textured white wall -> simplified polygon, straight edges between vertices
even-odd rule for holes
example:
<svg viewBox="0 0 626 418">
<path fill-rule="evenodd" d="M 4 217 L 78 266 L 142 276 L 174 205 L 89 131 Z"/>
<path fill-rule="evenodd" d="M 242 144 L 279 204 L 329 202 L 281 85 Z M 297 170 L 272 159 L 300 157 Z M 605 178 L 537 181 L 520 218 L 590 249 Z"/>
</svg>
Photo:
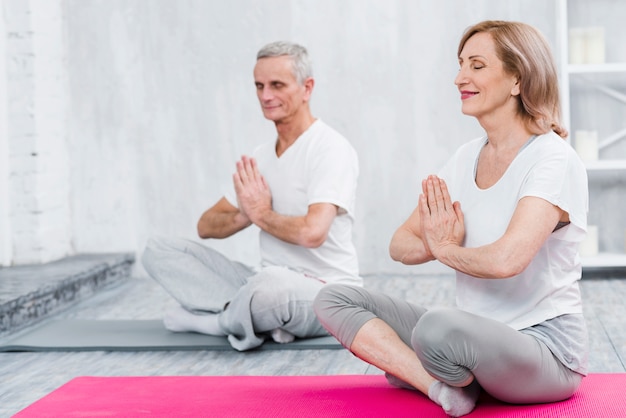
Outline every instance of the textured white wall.
<svg viewBox="0 0 626 418">
<path fill-rule="evenodd" d="M 40 263 L 60 258 L 71 253 L 70 201 L 69 196 L 70 183 L 68 171 L 66 105 L 68 90 L 64 82 L 67 71 L 64 60 L 63 26 L 61 0 L 2 0 L 4 47 L 2 55 L 2 88 L 2 129 L 7 139 L 2 140 L 6 153 L 0 171 L 0 198 L 4 197 L 0 212 L 0 222 L 9 220 L 8 227 L 0 229 L 5 250 L 0 252 L 0 263 L 5 264 Z"/>
<path fill-rule="evenodd" d="M 33 90 L 34 136 L 35 144 L 30 155 L 35 161 L 35 169 L 33 174 L 36 190 L 36 205 L 33 213 L 36 217 L 37 237 L 40 248 L 31 255 L 27 252 L 22 259 L 43 262 L 60 258 L 72 252 L 71 239 L 70 184 L 67 134 L 68 124 L 67 93 L 67 71 L 64 58 L 64 34 L 62 1 L 58 0 L 28 0 L 31 4 L 31 13 L 33 61 Z"/>
<path fill-rule="evenodd" d="M 9 184 L 10 167 L 9 162 L 9 140 L 7 126 L 7 101 L 6 94 L 1 94 L 0 97 L 0 266 L 9 265 L 13 257 L 11 225 L 10 220 L 10 209 L 11 205 L 10 201 Z M 6 59 L 6 36 L 0 36 L 0 92 L 6 92 L 7 84 Z M 0 10 L 0 34 L 6 33 L 6 21 L 4 10 Z"/>
<path fill-rule="evenodd" d="M 421 178 L 439 168 L 456 147 L 481 133 L 476 121 L 460 114 L 460 101 L 453 82 L 457 70 L 456 47 L 464 28 L 485 18 L 523 20 L 540 28 L 555 45 L 555 5 L 553 1 L 537 0 L 516 1 L 484 0 L 473 1 L 333 0 L 216 1 L 124 0 L 110 1 L 64 0 L 65 37 L 69 88 L 69 135 L 73 242 L 76 252 L 135 251 L 140 254 L 146 239 L 155 233 L 195 238 L 195 224 L 202 211 L 215 202 L 229 184 L 236 159 L 262 142 L 275 137 L 273 126 L 262 117 L 255 95 L 252 74 L 256 51 L 267 42 L 285 38 L 306 45 L 313 59 L 316 84 L 312 104 L 313 113 L 343 133 L 354 145 L 360 157 L 361 172 L 355 233 L 363 273 L 441 272 L 442 266 L 404 267 L 389 260 L 387 248 L 392 233 L 416 205 Z M 209 243 L 234 258 L 253 263 L 257 258 L 255 231 L 251 229 L 231 239 Z"/>
</svg>

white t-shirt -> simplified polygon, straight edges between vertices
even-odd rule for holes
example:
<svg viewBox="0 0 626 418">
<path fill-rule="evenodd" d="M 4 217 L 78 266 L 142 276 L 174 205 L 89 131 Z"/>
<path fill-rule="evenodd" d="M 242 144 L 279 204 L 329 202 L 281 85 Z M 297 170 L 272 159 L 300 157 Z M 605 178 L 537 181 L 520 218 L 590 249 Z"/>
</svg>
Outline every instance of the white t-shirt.
<svg viewBox="0 0 626 418">
<path fill-rule="evenodd" d="M 359 171 L 357 154 L 351 144 L 339 133 L 318 119 L 278 158 L 275 150 L 276 142 L 272 141 L 259 146 L 252 154 L 257 161 L 259 169 L 270 187 L 273 210 L 283 215 L 294 216 L 305 216 L 309 205 L 317 203 L 330 203 L 339 207 L 339 211 L 330 228 L 326 241 L 319 248 L 308 248 L 284 242 L 263 231 L 260 232 L 260 249 L 263 266 L 275 265 L 288 267 L 296 271 L 319 278 L 326 282 L 340 282 L 352 284 L 363 284 L 358 272 L 358 258 L 352 239 L 357 182 Z M 225 195 L 230 203 L 237 206 L 236 198 L 234 193 Z"/>
<path fill-rule="evenodd" d="M 504 234 L 519 200 L 526 196 L 540 197 L 569 213 L 570 224 L 552 233 L 529 265 L 521 274 L 505 279 L 480 279 L 457 271 L 457 304 L 461 309 L 498 320 L 518 330 L 538 324 L 546 320 L 565 314 L 582 312 L 581 297 L 578 285 L 582 270 L 578 250 L 579 243 L 585 238 L 588 204 L 588 188 L 586 171 L 582 162 L 571 146 L 553 132 L 532 138 L 518 154 L 499 181 L 488 189 L 480 189 L 475 182 L 475 170 L 480 152 L 487 138 L 479 138 L 461 147 L 439 174 L 446 181 L 453 201 L 460 201 L 466 225 L 465 247 L 478 247 L 492 243 Z"/>
</svg>

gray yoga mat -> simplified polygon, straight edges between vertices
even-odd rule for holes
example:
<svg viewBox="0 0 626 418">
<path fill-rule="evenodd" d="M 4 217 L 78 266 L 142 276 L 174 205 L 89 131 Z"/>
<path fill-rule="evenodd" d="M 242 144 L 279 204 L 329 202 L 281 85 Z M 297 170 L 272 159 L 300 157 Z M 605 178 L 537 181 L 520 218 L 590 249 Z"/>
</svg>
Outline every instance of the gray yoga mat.
<svg viewBox="0 0 626 418">
<path fill-rule="evenodd" d="M 0 352 L 17 351 L 134 351 L 203 350 L 234 350 L 225 337 L 218 337 L 195 333 L 175 333 L 165 329 L 161 320 L 99 320 L 63 319 L 49 322 L 4 343 L 0 345 Z M 335 338 L 328 336 L 305 339 L 297 339 L 291 343 L 279 344 L 270 339 L 256 350 L 293 350 L 316 349 L 341 349 L 342 347 Z"/>
</svg>

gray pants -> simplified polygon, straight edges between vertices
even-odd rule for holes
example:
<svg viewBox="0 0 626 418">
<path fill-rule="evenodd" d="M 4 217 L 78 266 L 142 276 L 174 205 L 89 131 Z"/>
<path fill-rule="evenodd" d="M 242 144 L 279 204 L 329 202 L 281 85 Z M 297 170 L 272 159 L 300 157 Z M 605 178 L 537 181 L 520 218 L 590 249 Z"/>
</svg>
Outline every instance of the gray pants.
<svg viewBox="0 0 626 418">
<path fill-rule="evenodd" d="M 257 272 L 249 266 L 230 260 L 214 250 L 191 240 L 158 237 L 149 240 L 142 258 L 145 269 L 172 296 L 188 311 L 200 314 L 214 313 L 219 315 L 219 323 L 233 347 L 239 350 L 247 350 L 261 345 L 266 337 L 265 333 L 280 328 L 300 338 L 328 335 L 317 319 L 312 308 L 313 299 L 324 284 L 318 279 L 278 266 L 266 267 Z"/>
<path fill-rule="evenodd" d="M 425 309 L 400 299 L 348 285 L 329 285 L 320 291 L 314 303 L 315 312 L 322 323 L 348 350 L 359 330 L 370 319 L 379 318 L 388 324 L 408 346 L 412 347 L 427 372 L 442 382 L 453 385 L 466 381 L 471 376 L 491 395 L 503 401 L 513 403 L 528 403 L 551 402 L 566 399 L 572 395 L 580 383 L 582 376 L 563 365 L 543 343 L 500 322 L 452 308 Z"/>
</svg>

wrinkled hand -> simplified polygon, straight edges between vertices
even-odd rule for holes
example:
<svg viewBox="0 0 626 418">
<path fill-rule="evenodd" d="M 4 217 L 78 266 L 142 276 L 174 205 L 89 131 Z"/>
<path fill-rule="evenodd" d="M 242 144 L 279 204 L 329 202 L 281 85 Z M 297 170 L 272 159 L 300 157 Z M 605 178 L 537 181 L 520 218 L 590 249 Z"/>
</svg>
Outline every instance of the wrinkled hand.
<svg viewBox="0 0 626 418">
<path fill-rule="evenodd" d="M 452 203 L 447 187 L 444 181 L 436 176 L 432 175 L 422 181 L 422 186 L 423 192 L 419 200 L 420 215 L 422 226 L 422 240 L 427 250 L 437 259 L 441 249 L 451 244 L 454 245 L 461 245 L 465 234 L 464 220 L 459 201 Z"/>
<path fill-rule="evenodd" d="M 271 192 L 264 178 L 259 172 L 255 159 L 243 155 L 241 160 L 236 163 L 236 172 L 233 176 L 234 185 L 237 197 L 239 209 L 242 215 L 247 217 L 251 222 L 256 223 L 266 212 L 271 210 L 272 206 Z"/>
</svg>

